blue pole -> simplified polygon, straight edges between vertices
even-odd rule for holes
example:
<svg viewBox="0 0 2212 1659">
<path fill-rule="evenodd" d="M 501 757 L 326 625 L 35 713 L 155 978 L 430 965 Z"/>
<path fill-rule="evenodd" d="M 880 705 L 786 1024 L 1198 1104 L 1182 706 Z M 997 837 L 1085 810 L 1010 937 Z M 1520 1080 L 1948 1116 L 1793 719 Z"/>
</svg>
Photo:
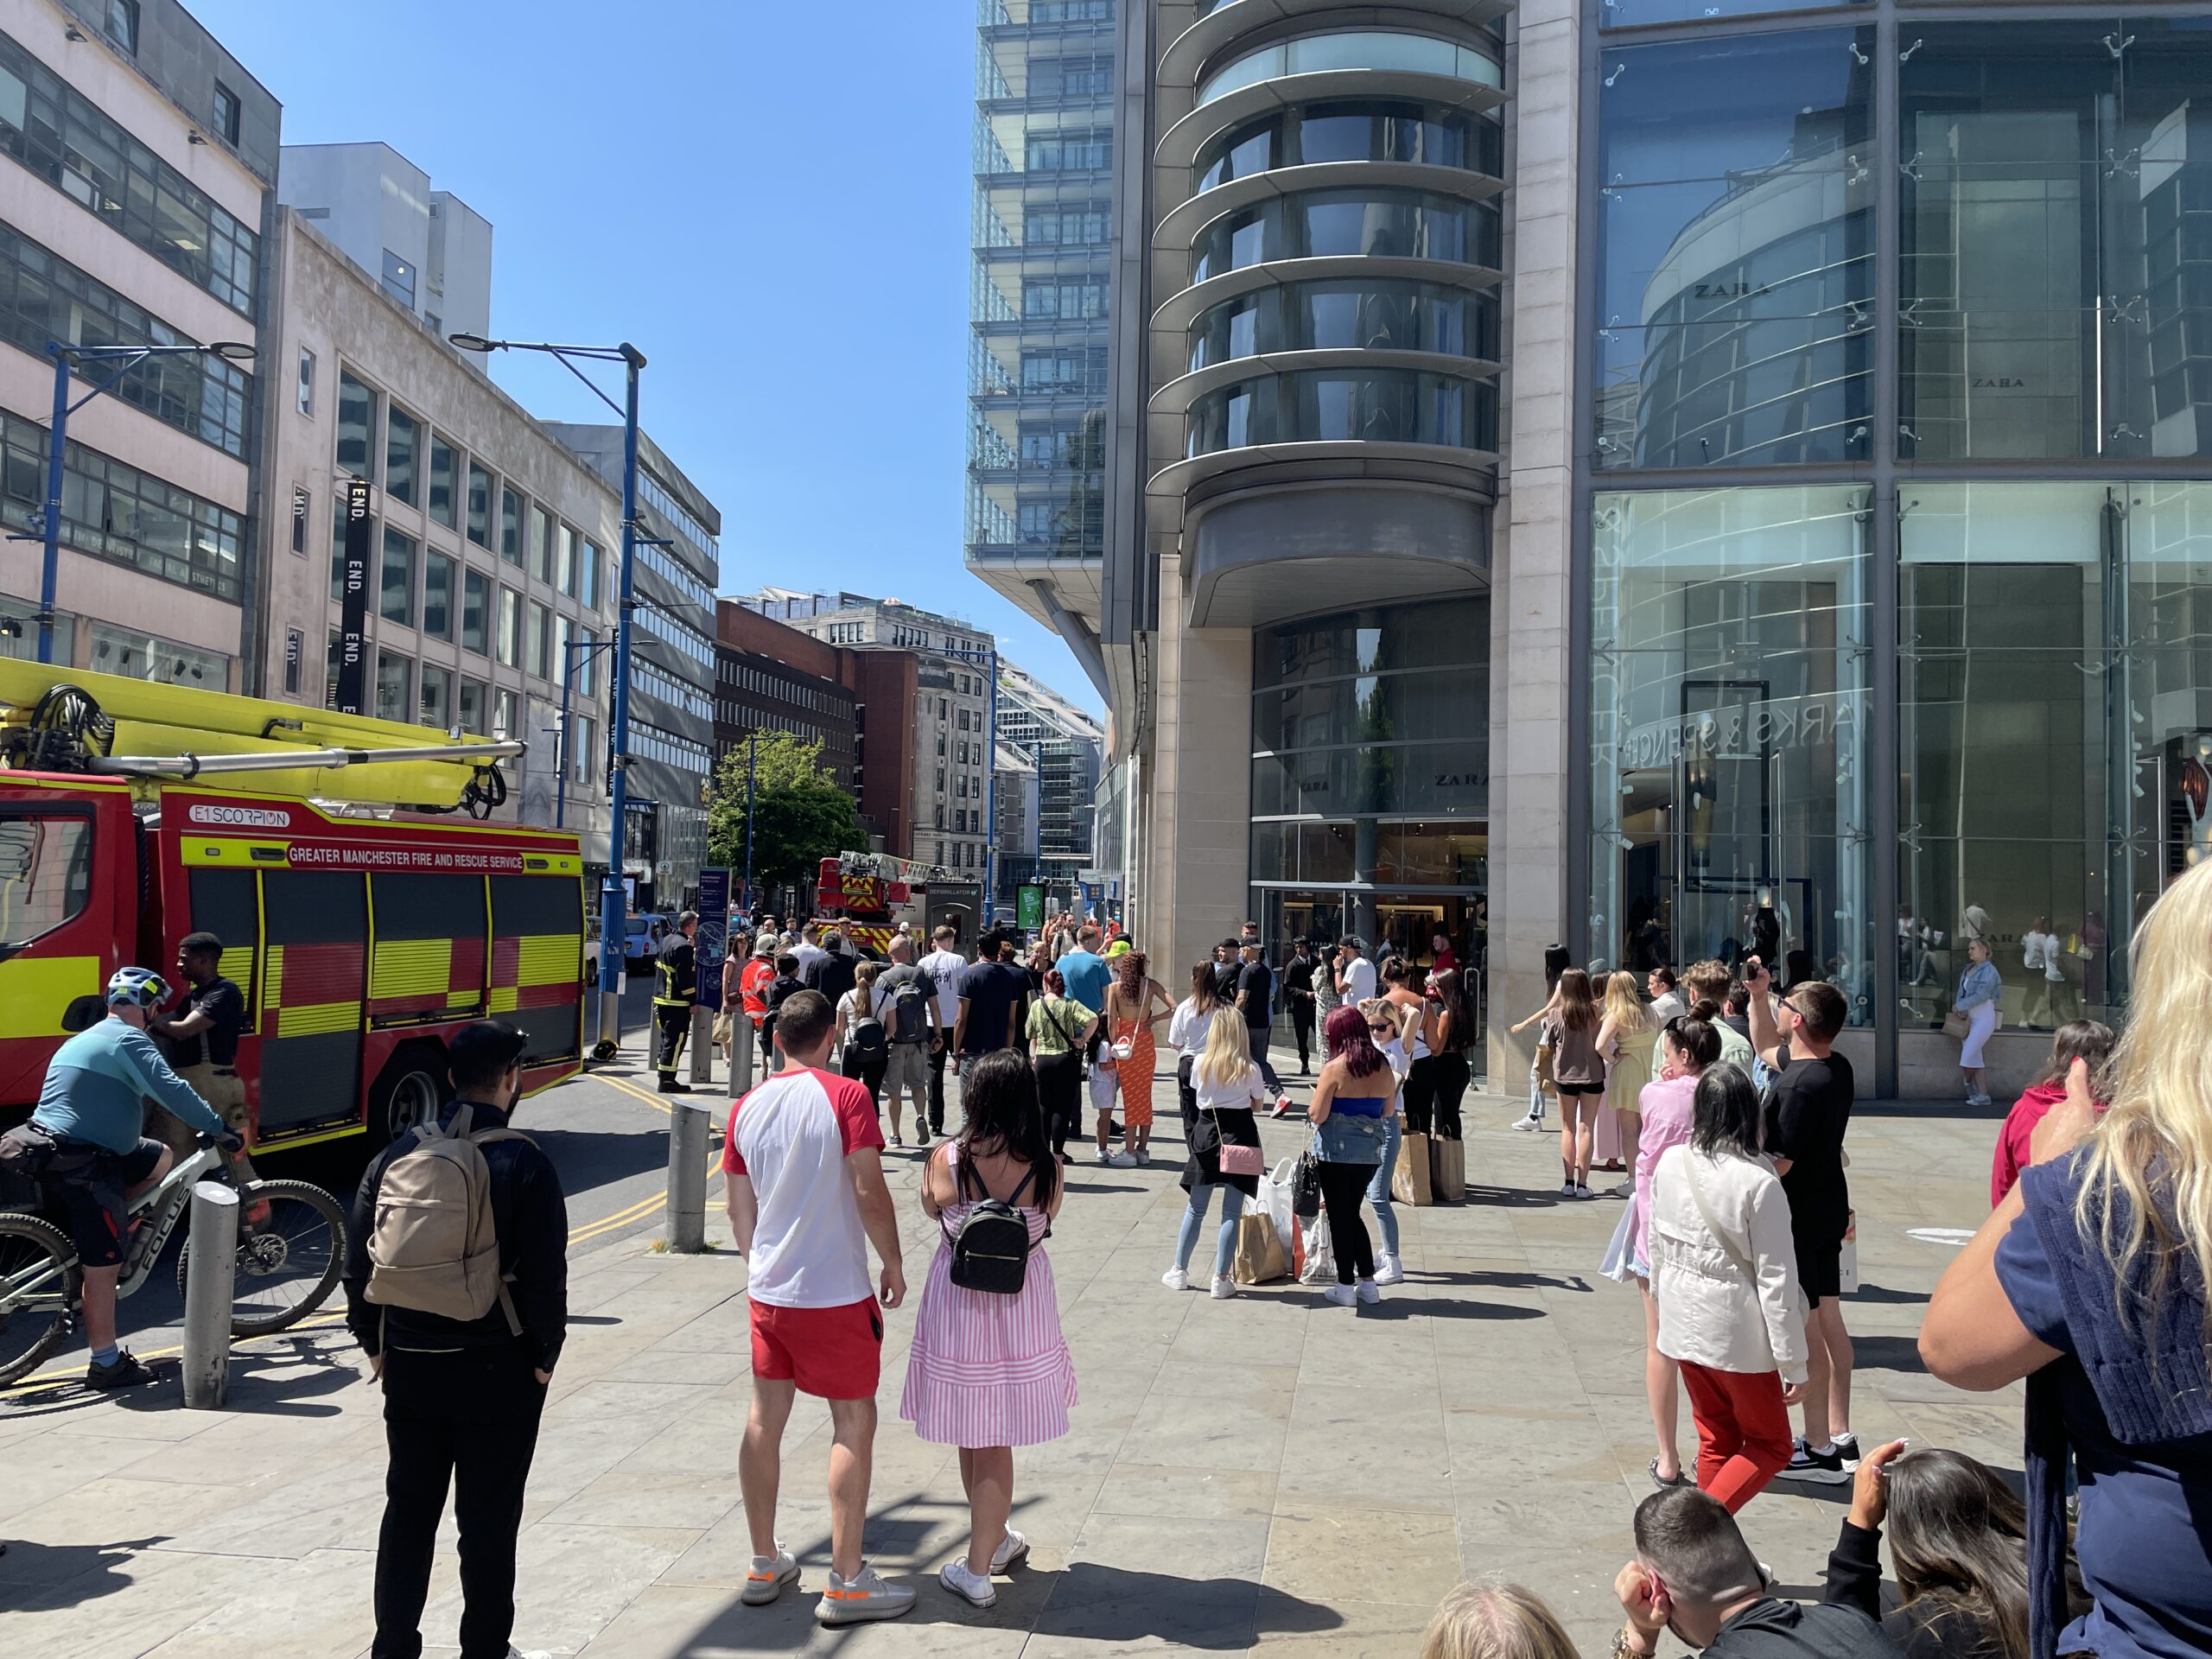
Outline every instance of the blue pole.
<svg viewBox="0 0 2212 1659">
<path fill-rule="evenodd" d="M 565 806 L 570 755 L 570 707 L 577 648 L 575 642 L 569 642 L 563 649 L 563 669 L 561 710 L 557 733 L 556 829 L 565 828 Z"/>
<path fill-rule="evenodd" d="M 48 470 L 43 550 L 38 626 L 37 662 L 49 665 L 54 660 L 54 621 L 57 594 L 60 533 L 71 360 L 60 342 L 50 342 L 48 348 L 55 359 Z"/>
<path fill-rule="evenodd" d="M 749 916 L 753 907 L 753 823 L 754 786 L 757 766 L 757 742 L 759 733 L 757 728 L 747 738 L 748 761 L 747 801 L 747 827 L 744 885 L 744 902 Z"/>
<path fill-rule="evenodd" d="M 613 683 L 610 807 L 613 819 L 608 861 L 602 892 L 600 1033 L 602 1039 L 619 1039 L 621 982 L 626 930 L 626 900 L 622 881 L 627 801 L 626 781 L 629 686 L 634 596 L 634 568 L 637 515 L 639 375 L 646 359 L 634 346 L 625 341 L 620 348 L 626 365 L 624 439 L 623 512 L 619 580 L 620 606 Z"/>
</svg>

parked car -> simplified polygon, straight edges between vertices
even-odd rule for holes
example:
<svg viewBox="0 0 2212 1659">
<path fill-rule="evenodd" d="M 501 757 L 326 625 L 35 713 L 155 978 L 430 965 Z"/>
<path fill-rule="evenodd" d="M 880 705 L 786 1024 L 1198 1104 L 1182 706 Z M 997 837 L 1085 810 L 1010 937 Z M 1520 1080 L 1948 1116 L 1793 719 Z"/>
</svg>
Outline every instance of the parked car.
<svg viewBox="0 0 2212 1659">
<path fill-rule="evenodd" d="M 662 940 L 675 926 L 674 917 L 665 914 L 645 913 L 628 915 L 625 958 L 630 971 L 645 971 L 652 966 Z"/>
</svg>

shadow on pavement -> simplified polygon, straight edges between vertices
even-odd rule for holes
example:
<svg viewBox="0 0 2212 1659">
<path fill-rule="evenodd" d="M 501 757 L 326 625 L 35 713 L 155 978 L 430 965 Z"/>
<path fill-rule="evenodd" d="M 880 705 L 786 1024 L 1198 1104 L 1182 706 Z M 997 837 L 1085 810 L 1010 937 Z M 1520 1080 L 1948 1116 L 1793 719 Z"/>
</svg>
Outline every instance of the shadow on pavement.
<svg viewBox="0 0 2212 1659">
<path fill-rule="evenodd" d="M 1867 1334 L 1853 1336 L 1855 1372 L 1872 1370 L 1924 1374 L 1926 1368 L 1919 1355 L 1917 1336 Z"/>
<path fill-rule="evenodd" d="M 1414 1319 L 1472 1319 L 1512 1321 L 1547 1318 L 1545 1309 L 1506 1303 L 1491 1303 L 1456 1299 L 1411 1300 L 1386 1299 L 1378 1303 L 1357 1307 L 1355 1311 L 1358 1319 L 1404 1321 Z M 1316 1298 L 1315 1306 L 1328 1306 L 1325 1299 Z"/>
<path fill-rule="evenodd" d="M 649 1171 L 665 1170 L 669 1156 L 666 1135 L 633 1128 L 598 1131 L 531 1125 L 525 1117 L 520 1125 L 554 1164 L 568 1192 L 579 1194 Z"/>
<path fill-rule="evenodd" d="M 1848 1300 L 1854 1303 L 1902 1305 L 1925 1304 L 1930 1300 L 1928 1293 L 1899 1290 L 1863 1283 L 1860 1288 L 1849 1294 Z"/>
<path fill-rule="evenodd" d="M 140 1553 L 168 1541 L 171 1535 L 156 1535 L 144 1538 L 90 1545 L 48 1545 L 25 1540 L 10 1539 L 4 1557 L 0 1557 L 0 1605 L 21 1607 L 35 1599 L 50 1607 L 73 1605 L 128 1588 L 134 1580 L 124 1570 Z"/>
<path fill-rule="evenodd" d="M 307 1332 L 257 1339 L 251 1347 L 234 1349 L 225 1410 L 227 1414 L 287 1417 L 327 1417 L 340 1414 L 339 1406 L 308 1402 L 353 1385 L 363 1373 L 344 1328 L 334 1325 Z M 76 1376 L 14 1397 L 0 1419 L 54 1416 L 99 1408 L 139 1413 L 183 1411 L 181 1366 L 174 1357 L 148 1360 L 156 1380 L 141 1387 L 107 1393 L 93 1389 Z M 344 1345 L 334 1351 L 317 1344 L 315 1336 L 344 1339 Z"/>
</svg>

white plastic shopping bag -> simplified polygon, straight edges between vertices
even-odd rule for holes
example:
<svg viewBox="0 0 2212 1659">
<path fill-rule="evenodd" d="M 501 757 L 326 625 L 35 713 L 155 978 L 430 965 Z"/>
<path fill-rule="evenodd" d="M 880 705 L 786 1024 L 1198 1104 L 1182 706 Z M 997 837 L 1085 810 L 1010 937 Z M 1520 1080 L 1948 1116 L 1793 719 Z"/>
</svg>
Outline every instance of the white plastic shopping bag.
<svg viewBox="0 0 2212 1659">
<path fill-rule="evenodd" d="M 1271 1173 L 1259 1177 L 1256 1197 L 1250 1207 L 1268 1217 L 1274 1222 L 1287 1256 L 1294 1251 L 1296 1242 L 1296 1220 L 1294 1216 L 1293 1185 L 1299 1160 L 1290 1157 L 1281 1161 Z"/>
<path fill-rule="evenodd" d="M 1300 1282 L 1309 1285 L 1334 1283 L 1338 1277 L 1332 1244 L 1328 1217 L 1325 1211 L 1307 1223 L 1304 1236 L 1304 1262 Z"/>
</svg>

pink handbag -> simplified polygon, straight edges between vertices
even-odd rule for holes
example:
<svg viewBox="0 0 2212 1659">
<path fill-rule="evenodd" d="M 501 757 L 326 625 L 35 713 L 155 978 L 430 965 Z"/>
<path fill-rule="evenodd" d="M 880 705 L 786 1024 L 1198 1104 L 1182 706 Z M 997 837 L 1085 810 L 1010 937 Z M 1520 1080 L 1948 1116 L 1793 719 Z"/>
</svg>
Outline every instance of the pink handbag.
<svg viewBox="0 0 2212 1659">
<path fill-rule="evenodd" d="M 1267 1173 L 1264 1150 L 1260 1147 L 1229 1143 L 1222 1132 L 1217 1114 L 1214 1114 L 1217 1130 L 1218 1169 L 1222 1175 L 1257 1177 Z"/>
</svg>

